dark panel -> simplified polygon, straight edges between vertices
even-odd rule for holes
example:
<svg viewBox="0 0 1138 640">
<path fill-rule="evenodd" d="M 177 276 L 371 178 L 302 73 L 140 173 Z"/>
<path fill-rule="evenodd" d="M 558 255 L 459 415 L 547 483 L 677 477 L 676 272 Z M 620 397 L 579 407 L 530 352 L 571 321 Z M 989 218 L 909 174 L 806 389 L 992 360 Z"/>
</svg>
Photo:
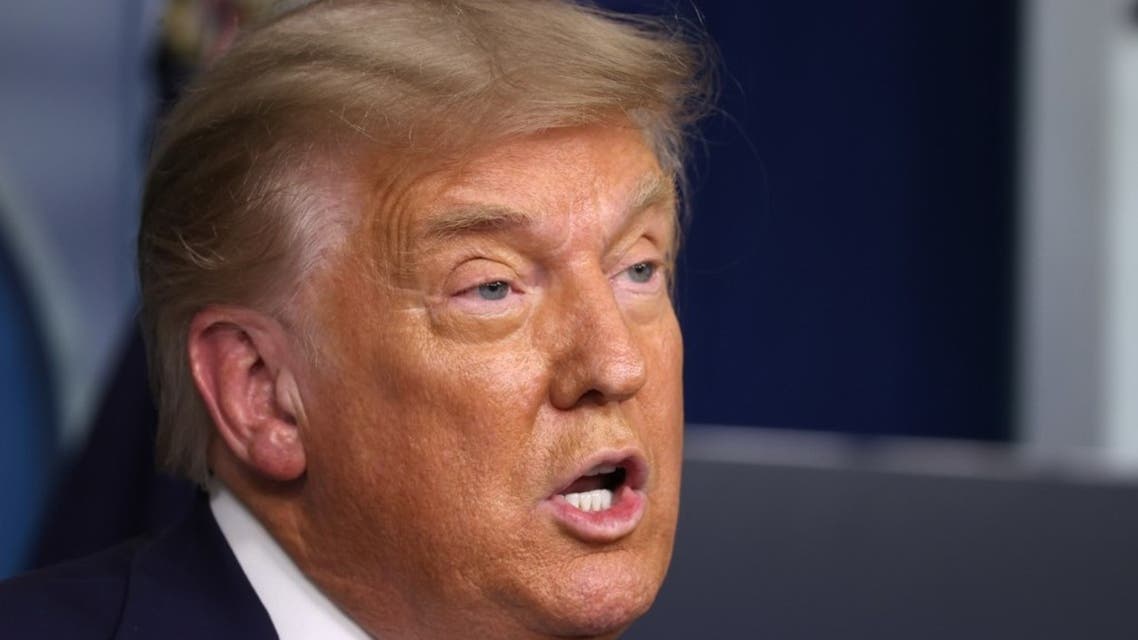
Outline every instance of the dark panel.
<svg viewBox="0 0 1138 640">
<path fill-rule="evenodd" d="M 1080 638 L 1103 640 L 1138 637 L 1138 624 L 1133 613 L 1138 580 L 1138 488 L 1025 479 L 987 480 L 894 474 L 852 469 L 813 469 L 689 461 L 685 469 L 683 504 L 676 553 L 669 576 L 654 608 L 625 638 L 851 638 L 936 640 L 1030 638 L 1038 640 Z"/>
</svg>

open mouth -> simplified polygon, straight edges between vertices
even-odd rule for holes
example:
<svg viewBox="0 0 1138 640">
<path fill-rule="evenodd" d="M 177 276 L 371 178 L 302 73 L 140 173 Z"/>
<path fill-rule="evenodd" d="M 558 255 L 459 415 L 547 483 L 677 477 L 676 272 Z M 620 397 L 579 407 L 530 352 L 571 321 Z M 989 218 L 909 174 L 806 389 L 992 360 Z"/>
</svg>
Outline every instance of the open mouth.
<svg viewBox="0 0 1138 640">
<path fill-rule="evenodd" d="M 619 495 L 620 488 L 626 485 L 629 472 L 625 466 L 607 464 L 596 467 L 580 477 L 559 493 L 572 506 L 584 512 L 594 512 L 607 510 L 611 508 L 614 500 L 614 496 Z"/>
<path fill-rule="evenodd" d="M 648 475 L 648 464 L 639 454 L 627 452 L 622 454 L 614 453 L 600 455 L 583 465 L 583 469 L 544 502 L 545 507 L 557 522 L 571 535 L 586 542 L 603 543 L 616 541 L 634 531 L 644 515 L 648 499 L 645 487 Z"/>
<path fill-rule="evenodd" d="M 638 454 L 618 456 L 606 456 L 587 467 L 585 471 L 554 494 L 553 498 L 560 498 L 576 509 L 586 513 L 602 512 L 613 508 L 620 503 L 622 496 L 635 492 L 639 493 L 644 487 L 647 474 L 647 465 Z"/>
</svg>

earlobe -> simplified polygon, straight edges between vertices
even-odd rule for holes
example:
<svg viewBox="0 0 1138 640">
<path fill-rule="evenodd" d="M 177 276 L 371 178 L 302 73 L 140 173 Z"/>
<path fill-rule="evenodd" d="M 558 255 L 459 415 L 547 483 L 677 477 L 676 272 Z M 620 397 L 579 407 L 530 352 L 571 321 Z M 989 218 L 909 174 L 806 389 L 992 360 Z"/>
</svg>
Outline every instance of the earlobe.
<svg viewBox="0 0 1138 640">
<path fill-rule="evenodd" d="M 195 383 L 225 450 L 250 472 L 272 481 L 285 482 L 301 477 L 307 467 L 301 432 L 304 422 L 304 412 L 296 382 L 287 365 L 287 335 L 278 322 L 248 309 L 210 307 L 198 313 L 191 322 L 188 344 L 189 359 Z"/>
</svg>

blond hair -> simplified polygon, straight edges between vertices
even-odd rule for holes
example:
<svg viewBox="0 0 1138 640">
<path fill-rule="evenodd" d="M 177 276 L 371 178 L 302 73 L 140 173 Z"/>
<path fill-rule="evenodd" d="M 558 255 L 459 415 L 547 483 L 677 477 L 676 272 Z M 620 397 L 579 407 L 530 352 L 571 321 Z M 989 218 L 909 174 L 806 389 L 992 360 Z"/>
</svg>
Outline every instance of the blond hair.
<svg viewBox="0 0 1138 640">
<path fill-rule="evenodd" d="M 310 204 L 299 172 L 320 153 L 334 153 L 344 139 L 399 158 L 460 153 L 474 145 L 555 128 L 601 122 L 623 115 L 643 130 L 664 169 L 681 183 L 685 134 L 708 103 L 707 48 L 676 23 L 618 15 L 566 0 L 323 0 L 285 13 L 241 36 L 232 49 L 199 78 L 169 116 L 157 142 L 147 180 L 139 239 L 142 318 L 159 415 L 157 450 L 161 466 L 203 483 L 208 475 L 207 450 L 212 426 L 191 378 L 187 353 L 188 325 L 196 313 L 209 304 L 240 304 L 285 318 L 291 289 L 321 264 L 321 258 L 337 241 L 336 227 Z"/>
</svg>

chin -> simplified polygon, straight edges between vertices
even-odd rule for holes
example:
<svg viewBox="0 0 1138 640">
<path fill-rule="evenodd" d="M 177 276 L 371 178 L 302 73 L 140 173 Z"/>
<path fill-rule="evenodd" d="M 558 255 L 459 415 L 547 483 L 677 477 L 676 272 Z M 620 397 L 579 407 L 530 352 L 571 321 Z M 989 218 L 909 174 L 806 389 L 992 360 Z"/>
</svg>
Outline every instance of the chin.
<svg viewBox="0 0 1138 640">
<path fill-rule="evenodd" d="M 653 602 L 662 582 L 664 569 L 637 563 L 630 566 L 615 558 L 621 554 L 592 553 L 575 560 L 572 567 L 551 578 L 552 584 L 541 595 L 533 610 L 537 618 L 535 626 L 545 634 L 561 637 L 602 638 L 617 636 L 648 610 Z"/>
</svg>

